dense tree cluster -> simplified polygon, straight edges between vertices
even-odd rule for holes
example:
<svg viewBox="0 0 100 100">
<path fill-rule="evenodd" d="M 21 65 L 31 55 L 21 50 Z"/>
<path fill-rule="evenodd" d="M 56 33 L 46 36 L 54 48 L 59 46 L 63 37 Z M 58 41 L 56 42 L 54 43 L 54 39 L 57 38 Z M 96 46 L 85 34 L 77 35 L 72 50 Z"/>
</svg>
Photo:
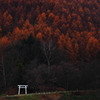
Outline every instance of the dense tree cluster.
<svg viewBox="0 0 100 100">
<path fill-rule="evenodd" d="M 48 0 L 0 0 L 0 31 L 1 37 L 7 35 L 9 41 L 10 40 L 16 40 L 24 38 L 26 38 L 31 34 L 42 41 L 52 38 L 54 40 L 58 43 L 59 47 L 64 48 L 69 54 L 71 59 L 76 62 L 81 60 L 82 59 L 89 60 L 95 58 L 96 58 L 98 50 L 99 50 L 100 36 L 100 20 L 99 18 L 100 14 L 99 15 L 100 8 L 100 2 L 96 0 Z"/>
<path fill-rule="evenodd" d="M 13 84 L 14 85 L 24 83 L 30 84 L 31 87 L 38 85 L 42 85 L 47 84 L 49 85 L 54 84 L 58 87 L 62 87 L 68 89 L 77 89 L 80 83 L 82 85 L 78 88 L 83 90 L 82 86 L 86 89 L 92 87 L 97 89 L 100 83 L 99 80 L 100 75 L 96 72 L 97 68 L 99 71 L 100 48 L 100 17 L 99 19 L 100 13 L 100 4 L 99 0 L 0 0 L 0 44 L 1 66 L 1 72 L 2 72 L 0 76 L 4 82 L 1 86 L 5 84 L 9 86 Z M 26 73 L 25 77 L 24 77 L 22 73 Z M 88 76 L 86 80 L 84 76 Z M 95 75 L 92 78 L 91 74 Z M 74 81 L 74 86 L 73 84 Z"/>
</svg>

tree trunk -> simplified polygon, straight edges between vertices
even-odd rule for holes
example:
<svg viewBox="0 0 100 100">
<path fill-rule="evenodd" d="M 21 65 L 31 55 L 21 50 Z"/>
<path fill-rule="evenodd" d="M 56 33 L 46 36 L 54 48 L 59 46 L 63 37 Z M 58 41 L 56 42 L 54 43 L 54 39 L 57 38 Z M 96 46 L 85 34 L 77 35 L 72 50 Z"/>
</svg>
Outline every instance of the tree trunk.
<svg viewBox="0 0 100 100">
<path fill-rule="evenodd" d="M 4 84 L 6 88 L 6 79 L 5 70 L 4 61 L 3 54 L 2 56 L 2 64 L 3 72 Z"/>
<path fill-rule="evenodd" d="M 50 76 L 50 63 L 49 59 L 47 60 L 48 64 L 48 76 Z"/>
</svg>

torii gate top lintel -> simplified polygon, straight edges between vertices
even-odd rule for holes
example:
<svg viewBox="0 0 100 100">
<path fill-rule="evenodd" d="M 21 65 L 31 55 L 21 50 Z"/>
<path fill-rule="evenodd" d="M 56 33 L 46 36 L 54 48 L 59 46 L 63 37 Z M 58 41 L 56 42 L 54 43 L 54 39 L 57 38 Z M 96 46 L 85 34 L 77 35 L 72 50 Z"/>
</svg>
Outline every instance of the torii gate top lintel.
<svg viewBox="0 0 100 100">
<path fill-rule="evenodd" d="M 19 95 L 20 93 L 20 89 L 23 88 L 25 89 L 25 94 L 27 94 L 27 89 L 28 85 L 17 85 L 19 89 L 18 92 Z"/>
</svg>

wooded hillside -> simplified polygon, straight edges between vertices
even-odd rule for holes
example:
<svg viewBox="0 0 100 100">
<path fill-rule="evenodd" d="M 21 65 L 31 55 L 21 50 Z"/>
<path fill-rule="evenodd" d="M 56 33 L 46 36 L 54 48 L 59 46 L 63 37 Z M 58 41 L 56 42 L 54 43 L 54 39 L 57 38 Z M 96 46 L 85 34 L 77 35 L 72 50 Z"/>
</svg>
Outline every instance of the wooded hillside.
<svg viewBox="0 0 100 100">
<path fill-rule="evenodd" d="M 31 85 L 31 88 L 37 87 L 41 85 L 48 85 L 56 87 L 62 87 L 66 89 L 75 89 L 77 88 L 82 89 L 82 87 L 86 88 L 99 88 L 100 82 L 100 76 L 98 70 L 99 70 L 100 60 L 100 0 L 0 0 L 0 49 L 1 61 L 0 59 L 1 65 L 1 76 L 0 74 L 1 79 L 4 83 L 0 83 L 2 88 L 5 86 L 11 86 L 11 85 L 15 86 L 18 84 L 26 83 Z M 74 86 L 73 84 L 74 81 Z"/>
</svg>

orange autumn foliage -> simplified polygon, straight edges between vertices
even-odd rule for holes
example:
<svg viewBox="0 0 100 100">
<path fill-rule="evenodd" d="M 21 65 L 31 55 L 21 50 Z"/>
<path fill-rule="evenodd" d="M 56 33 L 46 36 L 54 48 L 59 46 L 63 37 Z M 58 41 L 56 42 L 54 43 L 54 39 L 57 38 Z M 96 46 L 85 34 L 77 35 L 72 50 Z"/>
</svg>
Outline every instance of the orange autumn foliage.
<svg viewBox="0 0 100 100">
<path fill-rule="evenodd" d="M 0 0 L 0 37 L 8 37 L 8 40 L 19 40 L 25 38 L 26 38 L 31 34 L 35 37 L 39 39 L 41 41 L 45 41 L 51 38 L 62 48 L 69 54 L 71 59 L 74 61 L 80 60 L 81 58 L 84 59 L 92 59 L 94 56 L 96 59 L 96 54 L 98 53 L 100 44 L 100 19 L 99 15 L 100 9 L 100 3 L 96 0 L 47 0 L 5 0 L 7 1 Z"/>
</svg>

